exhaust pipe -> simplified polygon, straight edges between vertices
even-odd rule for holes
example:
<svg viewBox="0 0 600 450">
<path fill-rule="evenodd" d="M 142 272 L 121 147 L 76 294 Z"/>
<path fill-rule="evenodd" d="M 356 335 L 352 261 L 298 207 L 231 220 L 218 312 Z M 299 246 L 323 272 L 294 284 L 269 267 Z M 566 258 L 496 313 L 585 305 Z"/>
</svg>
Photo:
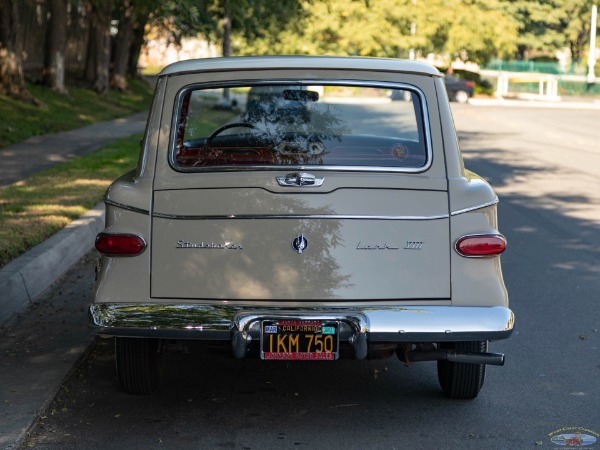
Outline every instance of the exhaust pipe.
<svg viewBox="0 0 600 450">
<path fill-rule="evenodd" d="M 505 358 L 504 359 L 504 354 L 496 353 L 470 353 L 448 352 L 447 355 L 447 360 L 453 362 L 461 363 L 482 364 L 490 365 L 503 366 Z"/>
<path fill-rule="evenodd" d="M 407 363 L 425 361 L 432 361 L 445 360 L 458 363 L 481 364 L 503 366 L 505 361 L 504 354 L 496 353 L 484 353 L 462 352 L 457 352 L 450 350 L 432 350 L 424 351 L 415 350 L 404 353 L 405 357 L 402 357 L 401 353 L 397 352 L 399 359 Z"/>
</svg>

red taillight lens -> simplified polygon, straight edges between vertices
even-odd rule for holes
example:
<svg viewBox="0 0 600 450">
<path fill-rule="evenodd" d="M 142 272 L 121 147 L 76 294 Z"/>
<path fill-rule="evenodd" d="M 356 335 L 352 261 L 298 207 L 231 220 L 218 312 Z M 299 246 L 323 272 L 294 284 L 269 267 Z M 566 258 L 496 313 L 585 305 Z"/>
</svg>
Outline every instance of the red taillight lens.
<svg viewBox="0 0 600 450">
<path fill-rule="evenodd" d="M 472 81 L 466 81 L 465 84 L 467 87 L 472 88 L 474 87 L 474 82 Z"/>
<path fill-rule="evenodd" d="M 457 241 L 455 246 L 456 250 L 461 256 L 472 257 L 483 257 L 500 255 L 506 248 L 506 239 L 501 235 L 495 234 L 493 235 L 476 235 L 464 236 Z"/>
<path fill-rule="evenodd" d="M 141 237 L 130 234 L 117 234 L 101 233 L 96 236 L 95 246 L 97 250 L 106 255 L 111 256 L 135 256 L 140 254 L 146 249 L 146 243 Z"/>
</svg>

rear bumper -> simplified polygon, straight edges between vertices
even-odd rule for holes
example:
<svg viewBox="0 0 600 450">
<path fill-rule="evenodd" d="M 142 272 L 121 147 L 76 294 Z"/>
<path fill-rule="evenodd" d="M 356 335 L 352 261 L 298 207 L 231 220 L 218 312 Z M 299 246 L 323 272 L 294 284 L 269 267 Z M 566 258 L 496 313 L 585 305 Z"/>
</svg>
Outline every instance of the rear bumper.
<svg viewBox="0 0 600 450">
<path fill-rule="evenodd" d="M 336 320 L 340 322 L 340 338 L 353 345 L 357 359 L 366 357 L 368 344 L 377 342 L 408 343 L 499 340 L 508 338 L 512 332 L 514 324 L 514 316 L 511 310 L 505 307 L 397 306 L 318 308 L 284 308 L 217 305 L 112 304 L 100 303 L 91 305 L 89 312 L 89 325 L 92 333 L 105 336 L 231 341 L 235 357 L 243 357 L 250 342 L 260 339 L 260 324 L 262 320 L 275 319 L 317 319 Z"/>
</svg>

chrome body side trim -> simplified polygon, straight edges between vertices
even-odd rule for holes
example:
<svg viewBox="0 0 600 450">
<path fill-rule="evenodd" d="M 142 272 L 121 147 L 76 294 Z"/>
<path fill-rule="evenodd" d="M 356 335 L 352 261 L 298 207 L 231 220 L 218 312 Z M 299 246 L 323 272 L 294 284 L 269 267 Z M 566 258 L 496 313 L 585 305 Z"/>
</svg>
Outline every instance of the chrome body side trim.
<svg viewBox="0 0 600 450">
<path fill-rule="evenodd" d="M 368 342 L 408 343 L 413 342 L 441 342 L 507 339 L 511 335 L 514 324 L 514 316 L 511 310 L 505 307 L 402 306 L 376 306 L 372 307 L 350 306 L 331 308 L 287 308 L 222 305 L 178 304 L 146 304 L 101 303 L 91 305 L 89 312 L 89 327 L 94 334 L 108 336 L 165 338 L 171 339 L 214 340 L 231 341 L 235 354 L 239 357 L 245 352 L 249 342 L 260 339 L 260 321 L 265 320 L 290 319 L 306 320 L 323 319 L 340 321 L 340 338 L 345 340 L 353 346 L 357 357 L 365 357 Z"/>
<path fill-rule="evenodd" d="M 432 220 L 445 219 L 450 218 L 448 214 L 425 216 L 381 216 L 359 215 L 329 215 L 291 214 L 279 215 L 275 214 L 255 215 L 216 215 L 212 216 L 198 215 L 176 215 L 157 213 L 153 213 L 151 217 L 178 220 L 228 220 L 230 219 L 245 220 L 280 219 L 316 219 L 353 220 L 409 220 L 413 221 L 420 220 Z"/>
<path fill-rule="evenodd" d="M 150 215 L 149 211 L 144 209 L 131 206 L 116 202 L 112 200 L 105 198 L 104 199 L 104 204 L 116 207 L 130 211 L 146 215 Z"/>
<path fill-rule="evenodd" d="M 461 214 L 481 209 L 498 204 L 498 197 L 493 201 L 445 214 L 428 216 L 377 216 L 355 215 L 295 215 L 291 214 L 283 215 L 212 215 L 208 216 L 204 215 L 175 215 L 159 213 L 153 213 L 151 217 L 179 220 L 220 220 L 233 219 L 244 220 L 267 219 L 336 219 L 340 220 L 344 219 L 361 220 L 433 220 L 444 219 Z M 119 203 L 108 199 L 104 199 L 105 204 L 145 215 L 151 214 L 148 210 L 143 209 Z"/>
<path fill-rule="evenodd" d="M 497 195 L 494 200 L 481 204 L 455 211 L 452 211 L 450 215 L 455 216 L 461 214 L 466 213 L 485 208 L 491 206 L 497 205 L 499 202 Z"/>
<path fill-rule="evenodd" d="M 197 173 L 205 172 L 242 171 L 254 170 L 279 171 L 285 170 L 312 171 L 372 172 L 415 173 L 427 172 L 433 163 L 433 156 L 431 130 L 429 119 L 429 113 L 426 96 L 422 90 L 415 86 L 399 82 L 354 80 L 350 79 L 298 79 L 275 78 L 267 80 L 243 79 L 226 82 L 213 82 L 199 83 L 187 86 L 180 90 L 177 94 L 173 109 L 170 138 L 168 162 L 173 170 L 184 173 L 188 172 Z M 276 84 L 305 85 L 303 86 L 320 85 L 368 87 L 406 90 L 415 93 L 421 101 L 424 141 L 426 149 L 426 162 L 424 166 L 418 167 L 348 166 L 320 165 L 283 165 L 263 166 L 259 165 L 241 166 L 184 167 L 177 165 L 175 160 L 176 146 L 176 130 L 179 130 L 179 118 L 184 96 L 189 92 L 195 90 L 261 85 L 278 85 Z"/>
</svg>

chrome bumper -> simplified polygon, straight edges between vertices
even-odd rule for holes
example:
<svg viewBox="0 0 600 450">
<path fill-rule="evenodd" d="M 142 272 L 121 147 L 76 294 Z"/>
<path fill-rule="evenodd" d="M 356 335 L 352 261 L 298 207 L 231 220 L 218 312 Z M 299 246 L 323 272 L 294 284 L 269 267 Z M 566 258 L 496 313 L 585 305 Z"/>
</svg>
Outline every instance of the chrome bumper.
<svg viewBox="0 0 600 450">
<path fill-rule="evenodd" d="M 250 342 L 260 340 L 260 321 L 272 319 L 316 319 L 335 320 L 340 322 L 340 339 L 348 342 L 354 347 L 356 359 L 366 358 L 368 343 L 377 342 L 409 343 L 494 340 L 506 339 L 511 335 L 514 324 L 514 315 L 510 309 L 503 307 L 488 307 L 414 306 L 400 307 L 396 306 L 319 308 L 282 308 L 266 307 L 254 308 L 247 306 L 180 304 L 176 305 L 152 304 L 115 304 L 97 303 L 89 308 L 89 325 L 93 334 L 122 337 L 146 337 L 170 339 L 215 340 L 231 341 L 234 355 L 239 358 L 245 355 Z"/>
</svg>

